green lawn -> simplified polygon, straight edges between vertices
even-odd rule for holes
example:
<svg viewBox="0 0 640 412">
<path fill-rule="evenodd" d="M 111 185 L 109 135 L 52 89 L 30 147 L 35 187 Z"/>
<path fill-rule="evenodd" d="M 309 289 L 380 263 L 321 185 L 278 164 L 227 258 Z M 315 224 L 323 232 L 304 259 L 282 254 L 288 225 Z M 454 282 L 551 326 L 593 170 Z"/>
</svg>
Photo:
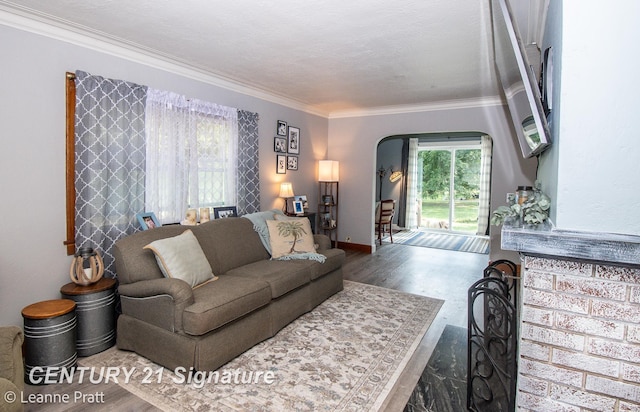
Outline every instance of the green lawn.
<svg viewBox="0 0 640 412">
<path fill-rule="evenodd" d="M 471 233 L 476 233 L 477 229 L 478 213 L 478 199 L 472 199 L 470 200 L 461 200 L 455 202 L 455 217 L 452 230 Z M 448 201 L 423 200 L 422 207 L 422 217 L 423 221 L 427 218 L 449 221 L 449 205 Z"/>
</svg>

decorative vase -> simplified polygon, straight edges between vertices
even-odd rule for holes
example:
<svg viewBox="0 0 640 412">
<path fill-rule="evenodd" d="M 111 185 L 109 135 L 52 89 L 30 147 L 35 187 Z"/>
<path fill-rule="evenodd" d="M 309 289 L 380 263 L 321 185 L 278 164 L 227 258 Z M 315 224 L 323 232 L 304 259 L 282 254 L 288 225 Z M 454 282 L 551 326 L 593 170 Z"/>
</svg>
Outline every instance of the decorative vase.
<svg viewBox="0 0 640 412">
<path fill-rule="evenodd" d="M 79 285 L 86 286 L 98 282 L 104 274 L 104 264 L 100 254 L 89 247 L 81 247 L 74 256 L 70 270 L 70 277 L 73 282 Z"/>
</svg>

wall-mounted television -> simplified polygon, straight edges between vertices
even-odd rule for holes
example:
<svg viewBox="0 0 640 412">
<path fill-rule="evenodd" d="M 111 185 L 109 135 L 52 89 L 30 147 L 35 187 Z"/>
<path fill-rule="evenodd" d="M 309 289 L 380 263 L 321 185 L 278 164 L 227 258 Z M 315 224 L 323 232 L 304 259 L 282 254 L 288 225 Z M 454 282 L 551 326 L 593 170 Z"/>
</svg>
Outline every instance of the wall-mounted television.
<svg viewBox="0 0 640 412">
<path fill-rule="evenodd" d="M 536 76 L 531 68 L 510 7 L 507 0 L 491 0 L 491 8 L 493 31 L 493 43 L 496 68 L 518 139 L 522 154 L 526 158 L 537 155 L 551 144 L 551 134 L 542 104 Z"/>
</svg>

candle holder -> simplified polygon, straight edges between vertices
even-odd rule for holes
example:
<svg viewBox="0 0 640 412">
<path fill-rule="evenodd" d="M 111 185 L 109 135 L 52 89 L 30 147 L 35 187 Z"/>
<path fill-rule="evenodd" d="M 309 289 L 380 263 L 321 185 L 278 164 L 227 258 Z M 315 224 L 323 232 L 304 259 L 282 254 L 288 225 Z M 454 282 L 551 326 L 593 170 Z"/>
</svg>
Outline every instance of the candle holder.
<svg viewBox="0 0 640 412">
<path fill-rule="evenodd" d="M 98 282 L 104 274 L 104 264 L 100 254 L 89 247 L 81 247 L 74 256 L 70 270 L 70 277 L 73 282 L 79 285 L 86 286 Z"/>
</svg>

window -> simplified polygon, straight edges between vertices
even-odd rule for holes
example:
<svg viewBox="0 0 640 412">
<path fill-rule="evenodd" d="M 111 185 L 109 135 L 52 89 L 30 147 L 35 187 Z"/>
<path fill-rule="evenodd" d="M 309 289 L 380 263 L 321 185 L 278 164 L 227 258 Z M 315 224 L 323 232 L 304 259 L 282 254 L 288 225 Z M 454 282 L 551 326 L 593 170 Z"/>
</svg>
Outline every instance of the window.
<svg viewBox="0 0 640 412">
<path fill-rule="evenodd" d="M 197 100 L 191 100 L 173 93 L 148 89 L 145 124 L 146 132 L 146 157 L 145 208 L 149 211 L 153 211 L 162 223 L 174 223 L 182 220 L 187 208 L 194 208 L 227 205 L 236 205 L 237 129 L 237 110 L 223 106 Z"/>
</svg>

